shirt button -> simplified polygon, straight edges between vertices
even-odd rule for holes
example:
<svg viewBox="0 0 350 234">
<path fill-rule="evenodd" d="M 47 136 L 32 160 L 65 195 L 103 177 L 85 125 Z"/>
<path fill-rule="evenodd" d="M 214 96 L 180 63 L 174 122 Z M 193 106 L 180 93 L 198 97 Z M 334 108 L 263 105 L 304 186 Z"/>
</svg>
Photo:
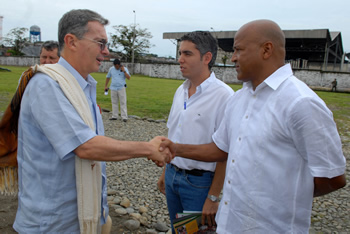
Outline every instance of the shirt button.
<svg viewBox="0 0 350 234">
<path fill-rule="evenodd" d="M 245 118 L 248 119 L 248 115 L 246 115 Z"/>
<path fill-rule="evenodd" d="M 229 179 L 228 184 L 230 184 L 230 180 Z"/>
<path fill-rule="evenodd" d="M 227 205 L 228 204 L 225 200 L 225 205 Z"/>
<path fill-rule="evenodd" d="M 232 160 L 232 163 L 234 163 L 234 160 Z"/>
<path fill-rule="evenodd" d="M 241 141 L 241 137 L 239 137 L 238 140 Z"/>
</svg>

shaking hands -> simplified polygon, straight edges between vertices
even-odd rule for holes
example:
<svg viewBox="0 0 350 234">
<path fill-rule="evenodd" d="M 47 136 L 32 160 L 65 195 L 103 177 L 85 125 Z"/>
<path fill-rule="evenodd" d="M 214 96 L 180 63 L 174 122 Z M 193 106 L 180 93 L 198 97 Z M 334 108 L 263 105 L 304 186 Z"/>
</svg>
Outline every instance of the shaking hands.
<svg viewBox="0 0 350 234">
<path fill-rule="evenodd" d="M 170 163 L 170 162 L 175 156 L 176 148 L 174 143 L 167 138 L 165 137 L 158 136 L 154 138 L 149 142 L 153 145 L 153 150 L 151 155 L 147 158 L 153 161 L 157 166 L 162 167 L 166 165 L 166 163 Z"/>
</svg>

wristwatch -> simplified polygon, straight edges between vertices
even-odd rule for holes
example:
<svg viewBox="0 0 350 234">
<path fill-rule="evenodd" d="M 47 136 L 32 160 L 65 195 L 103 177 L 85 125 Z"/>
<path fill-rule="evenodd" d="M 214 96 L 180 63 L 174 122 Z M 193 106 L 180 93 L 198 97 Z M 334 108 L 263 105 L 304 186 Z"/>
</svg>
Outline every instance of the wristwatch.
<svg viewBox="0 0 350 234">
<path fill-rule="evenodd" d="M 207 198 L 212 201 L 215 202 L 219 202 L 219 198 L 213 195 L 208 194 Z"/>
</svg>

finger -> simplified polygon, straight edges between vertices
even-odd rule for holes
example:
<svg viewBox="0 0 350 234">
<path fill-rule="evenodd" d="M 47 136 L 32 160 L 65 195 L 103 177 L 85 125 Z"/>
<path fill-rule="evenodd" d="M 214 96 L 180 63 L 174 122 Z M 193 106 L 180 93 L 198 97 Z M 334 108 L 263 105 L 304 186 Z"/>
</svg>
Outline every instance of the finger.
<svg viewBox="0 0 350 234">
<path fill-rule="evenodd" d="M 212 226 L 212 222 L 211 215 L 208 215 L 207 218 L 208 226 L 211 227 Z"/>
<path fill-rule="evenodd" d="M 166 139 L 162 139 L 162 142 L 160 143 L 159 150 L 160 152 L 164 151 L 167 147 L 167 146 L 169 143 L 170 142 Z"/>
<path fill-rule="evenodd" d="M 202 218 L 201 223 L 203 225 L 205 225 L 205 216 L 206 215 L 202 214 Z"/>
</svg>

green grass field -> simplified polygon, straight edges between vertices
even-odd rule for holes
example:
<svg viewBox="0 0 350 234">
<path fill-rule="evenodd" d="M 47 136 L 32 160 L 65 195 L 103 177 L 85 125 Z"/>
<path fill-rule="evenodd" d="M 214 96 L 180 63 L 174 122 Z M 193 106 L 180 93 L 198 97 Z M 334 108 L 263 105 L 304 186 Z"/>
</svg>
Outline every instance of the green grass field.
<svg viewBox="0 0 350 234">
<path fill-rule="evenodd" d="M 166 119 L 170 110 L 173 96 L 177 88 L 184 80 L 179 80 L 152 78 L 141 75 L 133 75 L 127 83 L 128 114 L 143 117 L 150 117 L 156 119 Z M 319 91 L 317 93 L 326 103 L 333 112 L 339 131 L 347 131 L 350 125 L 350 93 L 339 93 Z M 0 112 L 4 111 L 17 87 L 19 76 L 28 68 L 24 67 L 6 66 L 0 66 L 11 70 L 11 72 L 1 71 L 0 69 Z M 97 101 L 100 106 L 105 109 L 111 110 L 111 106 L 110 95 L 106 96 L 104 94 L 104 89 L 106 73 L 93 73 L 92 76 L 98 81 L 97 90 Z M 241 85 L 229 85 L 235 90 L 241 89 Z"/>
<path fill-rule="evenodd" d="M 148 117 L 156 119 L 167 119 L 167 117 L 171 107 L 173 96 L 176 90 L 183 82 L 182 80 L 152 78 L 142 75 L 133 75 L 130 80 L 127 81 L 127 99 L 128 115 L 136 115 L 142 117 Z M 22 73 L 28 67 L 0 66 L 11 70 L 12 72 L 0 71 L 0 111 L 4 111 L 17 87 L 18 80 Z M 104 88 L 106 77 L 106 73 L 93 73 L 92 75 L 97 81 L 97 101 L 101 108 L 111 110 L 111 104 L 110 95 L 104 95 Z M 242 87 L 238 85 L 230 85 L 235 91 Z"/>
</svg>

